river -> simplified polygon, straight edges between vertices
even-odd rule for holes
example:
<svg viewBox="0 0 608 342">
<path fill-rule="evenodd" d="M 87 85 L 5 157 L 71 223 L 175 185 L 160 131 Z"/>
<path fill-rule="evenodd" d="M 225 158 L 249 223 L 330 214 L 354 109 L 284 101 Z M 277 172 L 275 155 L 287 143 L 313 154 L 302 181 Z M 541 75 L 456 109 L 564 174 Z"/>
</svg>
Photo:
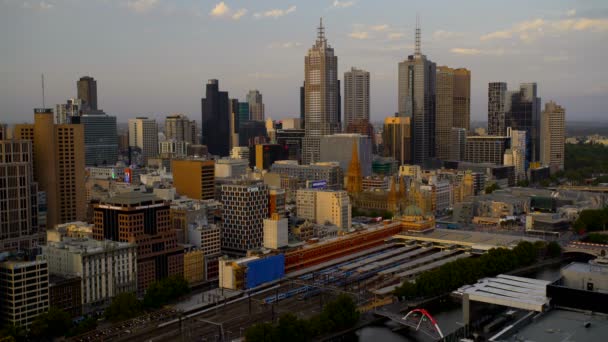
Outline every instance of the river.
<svg viewBox="0 0 608 342">
<path fill-rule="evenodd" d="M 408 332 L 401 330 L 395 331 L 399 326 L 395 323 L 389 321 L 379 326 L 368 326 L 361 329 L 356 332 L 359 342 L 400 342 L 405 341 L 409 342 L 413 341 L 424 342 L 431 340 L 420 333 Z M 438 307 L 428 310 L 437 322 L 444 335 L 446 335 L 457 329 L 462 321 L 462 309 L 459 302 L 449 301 L 438 305 Z M 554 265 L 526 274 L 520 276 L 551 281 L 558 279 L 562 265 Z"/>
</svg>

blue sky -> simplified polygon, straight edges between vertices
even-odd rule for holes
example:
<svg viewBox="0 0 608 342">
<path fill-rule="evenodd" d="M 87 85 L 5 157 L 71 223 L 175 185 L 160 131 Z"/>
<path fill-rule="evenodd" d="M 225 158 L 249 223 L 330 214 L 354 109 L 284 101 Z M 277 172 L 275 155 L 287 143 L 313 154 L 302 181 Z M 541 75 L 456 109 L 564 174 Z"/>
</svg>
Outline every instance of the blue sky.
<svg viewBox="0 0 608 342">
<path fill-rule="evenodd" d="M 267 116 L 276 119 L 298 116 L 299 110 L 299 87 L 303 79 L 303 58 L 314 41 L 319 17 L 323 17 L 329 42 L 338 56 L 340 77 L 352 66 L 371 71 L 371 111 L 373 120 L 380 120 L 396 111 L 397 63 L 413 52 L 415 17 L 420 14 L 422 29 L 422 52 L 439 65 L 469 68 L 472 72 L 472 120 L 486 120 L 487 82 L 506 81 L 512 89 L 522 82 L 536 81 L 543 101 L 554 100 L 566 107 L 568 120 L 607 120 L 608 96 L 608 1 L 486 1 L 325 0 L 297 1 L 105 0 L 0 0 L 0 121 L 23 122 L 32 120 L 32 108 L 41 106 L 40 74 L 45 73 L 47 108 L 76 95 L 75 82 L 80 76 L 91 75 L 97 79 L 99 104 L 107 113 L 118 116 L 119 121 L 141 114 L 159 118 L 171 113 L 183 113 L 200 120 L 200 102 L 207 79 L 219 78 L 221 89 L 229 91 L 231 96 L 243 100 L 248 89 L 257 88 L 263 93 Z"/>
</svg>

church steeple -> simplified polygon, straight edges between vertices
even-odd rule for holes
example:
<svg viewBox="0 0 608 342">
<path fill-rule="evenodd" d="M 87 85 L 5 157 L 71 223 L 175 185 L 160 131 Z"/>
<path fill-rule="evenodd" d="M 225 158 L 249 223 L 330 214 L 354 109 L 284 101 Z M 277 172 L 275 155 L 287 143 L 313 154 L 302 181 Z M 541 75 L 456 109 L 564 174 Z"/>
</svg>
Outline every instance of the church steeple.
<svg viewBox="0 0 608 342">
<path fill-rule="evenodd" d="M 358 156 L 358 142 L 355 140 L 353 140 L 353 145 L 351 159 L 348 169 L 347 174 L 347 181 L 346 188 L 347 192 L 352 193 L 358 193 L 362 191 L 362 175 L 360 162 Z"/>
</svg>

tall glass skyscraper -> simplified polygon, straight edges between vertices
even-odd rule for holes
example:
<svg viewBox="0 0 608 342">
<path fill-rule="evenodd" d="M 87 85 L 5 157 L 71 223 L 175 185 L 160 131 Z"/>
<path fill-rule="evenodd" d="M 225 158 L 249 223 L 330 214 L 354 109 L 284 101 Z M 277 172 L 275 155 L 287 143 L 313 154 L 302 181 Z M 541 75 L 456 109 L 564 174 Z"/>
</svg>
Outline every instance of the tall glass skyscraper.
<svg viewBox="0 0 608 342">
<path fill-rule="evenodd" d="M 223 91 L 219 91 L 219 82 L 215 79 L 210 79 L 206 86 L 206 98 L 201 99 L 202 111 L 202 144 L 207 146 L 210 154 L 222 156 L 228 156 L 230 152 L 231 135 L 230 128 L 230 120 L 228 92 Z"/>
</svg>

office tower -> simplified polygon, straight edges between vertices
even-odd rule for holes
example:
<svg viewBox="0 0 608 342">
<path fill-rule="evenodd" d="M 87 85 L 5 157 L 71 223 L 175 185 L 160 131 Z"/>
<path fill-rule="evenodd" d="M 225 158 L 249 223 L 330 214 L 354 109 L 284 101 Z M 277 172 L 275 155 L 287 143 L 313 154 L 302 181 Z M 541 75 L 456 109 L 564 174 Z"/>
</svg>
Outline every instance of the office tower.
<svg viewBox="0 0 608 342">
<path fill-rule="evenodd" d="M 528 166 L 526 151 L 527 151 L 527 135 L 525 131 L 513 130 L 510 126 L 507 129 L 507 136 L 511 138 L 511 147 L 505 151 L 504 160 L 504 165 L 509 165 L 514 166 L 515 178 L 515 182 L 521 181 L 526 179 L 526 173 Z"/>
<path fill-rule="evenodd" d="M 49 306 L 59 309 L 69 314 L 71 318 L 75 318 L 82 317 L 82 278 L 77 276 L 71 275 L 61 276 L 54 274 L 49 274 Z"/>
<path fill-rule="evenodd" d="M 184 141 L 178 141 L 171 139 L 172 140 L 159 141 L 159 158 L 168 159 L 179 158 L 183 158 L 188 156 L 188 149 L 191 145 Z"/>
<path fill-rule="evenodd" d="M 302 149 L 303 139 L 305 135 L 305 129 L 278 129 L 276 132 L 276 138 L 277 144 L 282 145 L 287 151 L 287 159 L 291 160 L 302 161 Z"/>
<path fill-rule="evenodd" d="M 267 135 L 266 126 L 265 122 L 261 121 L 255 121 L 247 121 L 242 124 L 239 130 L 239 146 L 253 146 L 256 144 L 264 143 L 268 141 Z"/>
<path fill-rule="evenodd" d="M 94 112 L 98 110 L 97 93 L 97 85 L 96 81 L 93 77 L 85 76 L 80 78 L 77 82 L 77 95 L 78 99 L 82 100 L 82 107 L 81 109 L 85 112 Z"/>
<path fill-rule="evenodd" d="M 352 156 L 353 145 L 357 144 L 358 158 L 360 162 L 361 172 L 363 177 L 372 176 L 371 168 L 372 158 L 372 143 L 370 137 L 359 134 L 352 134 L 344 133 L 342 134 L 337 134 L 322 136 L 320 140 L 320 148 L 321 146 L 320 159 L 321 162 L 330 162 L 337 161 L 345 174 L 351 162 Z"/>
<path fill-rule="evenodd" d="M 230 149 L 239 146 L 239 135 L 240 119 L 239 104 L 238 99 L 229 99 L 229 107 L 230 129 Z"/>
<path fill-rule="evenodd" d="M 270 144 L 271 143 L 276 143 L 276 131 L 275 122 L 270 118 L 268 118 L 265 122 L 266 129 Z"/>
<path fill-rule="evenodd" d="M 460 161 L 464 160 L 465 156 L 466 144 L 467 134 L 467 130 L 464 128 L 453 127 L 450 131 L 450 137 L 449 154 L 448 159 L 455 161 Z"/>
<path fill-rule="evenodd" d="M 167 140 L 183 141 L 190 144 L 198 144 L 196 133 L 196 122 L 193 120 L 191 120 L 186 116 L 182 114 L 175 114 L 166 117 L 165 122 L 165 126 L 164 133 Z"/>
<path fill-rule="evenodd" d="M 464 68 L 454 69 L 444 66 L 439 66 L 436 70 L 436 100 L 435 155 L 438 159 L 445 160 L 450 159 L 450 140 L 451 130 L 453 127 L 469 129 L 470 119 L 470 71 Z"/>
<path fill-rule="evenodd" d="M 386 157 L 391 157 L 398 161 L 400 165 L 412 163 L 412 150 L 411 127 L 411 117 L 386 117 L 384 123 L 382 139 L 383 143 L 383 155 Z"/>
<path fill-rule="evenodd" d="M 541 99 L 537 95 L 537 87 L 536 83 L 522 83 L 518 92 L 514 92 L 511 97 L 510 110 L 508 113 L 508 126 L 516 130 L 525 130 L 527 134 L 528 150 L 528 160 L 532 162 L 540 160 L 540 103 Z"/>
<path fill-rule="evenodd" d="M 57 104 L 55 113 L 56 117 L 56 124 L 66 124 L 71 123 L 71 118 L 80 115 L 83 108 L 83 100 L 79 99 L 72 99 L 67 100 L 66 104 Z"/>
<path fill-rule="evenodd" d="M 271 187 L 269 190 L 269 196 L 268 215 L 270 218 L 273 214 L 277 214 L 280 217 L 286 217 L 286 192 L 284 189 Z"/>
<path fill-rule="evenodd" d="M 502 136 L 506 135 L 507 122 L 506 121 L 506 110 L 509 106 L 506 104 L 507 98 L 506 99 L 507 84 L 503 82 L 490 82 L 488 88 L 488 134 Z"/>
<path fill-rule="evenodd" d="M 215 194 L 215 163 L 213 160 L 195 159 L 175 159 L 171 161 L 171 168 L 173 175 L 173 185 L 176 189 L 177 193 L 188 197 L 194 199 L 204 200 L 209 199 L 213 199 Z"/>
<path fill-rule="evenodd" d="M 0 252 L 7 251 L 27 251 L 35 248 L 44 243 L 45 233 L 39 230 L 38 215 L 38 184 L 34 182 L 32 147 L 31 140 L 0 140 Z"/>
<path fill-rule="evenodd" d="M 128 119 L 129 133 L 129 147 L 137 147 L 141 149 L 144 165 L 148 158 L 157 157 L 158 155 L 158 127 L 155 119 L 150 119 L 146 117 L 138 117 L 135 119 Z"/>
<path fill-rule="evenodd" d="M 21 140 L 31 140 L 33 148 L 34 179 L 38 184 L 39 190 L 45 192 L 47 208 L 46 215 L 46 223 L 48 227 L 53 227 L 57 224 L 74 221 L 83 221 L 86 217 L 85 163 L 84 134 L 84 126 L 77 124 L 67 124 L 55 125 L 52 109 L 35 109 L 35 123 L 15 125 L 15 138 Z"/>
<path fill-rule="evenodd" d="M 326 182 L 325 188 L 338 190 L 342 188 L 344 177 L 344 173 L 338 162 L 317 163 L 308 165 L 300 165 L 293 161 L 278 161 L 273 164 L 270 169 L 270 172 L 279 174 L 284 178 L 292 178 L 297 180 L 297 184 L 299 188 L 306 186 L 306 182 L 322 181 Z"/>
<path fill-rule="evenodd" d="M 505 150 L 510 149 L 510 138 L 506 136 L 470 136 L 466 138 L 465 161 L 473 163 L 491 163 L 497 165 L 503 165 Z"/>
<path fill-rule="evenodd" d="M 559 105 L 552 101 L 545 104 L 545 108 L 541 115 L 541 132 L 540 136 L 541 144 L 541 151 L 540 155 L 542 164 L 549 166 L 552 173 L 563 170 L 564 166 L 565 128 L 565 109 Z"/>
<path fill-rule="evenodd" d="M 268 200 L 269 190 L 267 185 L 258 182 L 238 181 L 221 185 L 221 201 L 224 205 L 223 225 L 222 236 L 222 250 L 229 253 L 244 255 L 249 250 L 260 248 L 263 243 L 263 221 L 268 215 Z"/>
<path fill-rule="evenodd" d="M 7 140 L 9 139 L 8 134 L 8 125 L 0 122 L 0 140 Z"/>
<path fill-rule="evenodd" d="M 300 94 L 300 119 L 302 123 L 302 125 L 305 121 L 305 104 L 306 100 L 305 93 L 305 80 L 300 88 L 299 96 Z"/>
<path fill-rule="evenodd" d="M 276 249 L 288 246 L 288 219 L 280 216 L 277 214 L 273 214 L 270 218 L 264 219 L 264 229 L 263 233 L 264 237 L 264 241 L 263 246 L 270 249 Z"/>
<path fill-rule="evenodd" d="M 352 67 L 351 70 L 344 73 L 344 123 L 348 133 L 355 133 L 350 131 L 349 128 L 356 123 L 360 125 L 363 121 L 369 123 L 370 115 L 370 74 L 366 71 Z"/>
<path fill-rule="evenodd" d="M 257 144 L 250 150 L 249 159 L 250 162 L 249 165 L 252 168 L 256 168 L 259 170 L 268 170 L 273 163 L 278 160 L 283 160 L 287 159 L 287 151 L 283 145 L 275 144 Z"/>
<path fill-rule="evenodd" d="M 34 261 L 6 261 L 0 262 L 0 308 L 0 322 L 8 326 L 17 326 L 28 328 L 37 315 L 47 312 L 49 308 L 49 294 L 48 269 L 46 260 L 40 258 Z"/>
<path fill-rule="evenodd" d="M 152 194 L 133 192 L 124 192 L 100 201 L 92 205 L 93 209 L 93 237 L 99 241 L 108 240 L 133 243 L 137 244 L 137 288 L 140 295 L 153 282 L 172 275 L 183 275 L 183 248 L 177 244 L 176 232 L 172 228 L 170 217 L 170 205 Z"/>
<path fill-rule="evenodd" d="M 347 192 L 342 190 L 329 190 L 307 189 L 301 189 L 297 191 L 296 201 L 298 217 L 302 219 L 306 219 L 319 224 L 324 224 L 327 222 L 336 226 L 342 231 L 347 231 L 351 226 L 351 213 L 352 209 L 349 196 Z"/>
<path fill-rule="evenodd" d="M 239 102 L 238 104 L 239 128 L 240 130 L 240 124 L 251 120 L 249 108 L 249 103 L 247 102 Z"/>
<path fill-rule="evenodd" d="M 416 44 L 415 53 L 399 64 L 398 69 L 398 108 L 399 112 L 398 117 L 411 117 L 412 133 L 412 161 L 416 164 L 422 164 L 428 159 L 434 157 L 435 151 L 435 98 L 436 64 L 429 60 L 421 53 L 420 40 L 420 29 L 417 24 L 416 33 Z"/>
<path fill-rule="evenodd" d="M 60 239 L 48 242 L 42 249 L 44 255 L 47 260 L 49 273 L 65 276 L 77 276 L 81 278 L 82 298 L 82 308 L 84 314 L 94 313 L 104 309 L 111 303 L 111 299 L 120 293 L 137 291 L 137 247 L 134 243 L 109 241 L 98 241 L 91 238 L 73 238 L 65 237 Z"/>
<path fill-rule="evenodd" d="M 334 50 L 327 42 L 323 25 L 321 21 L 316 42 L 309 50 L 305 60 L 305 137 L 303 143 L 303 163 L 309 164 L 320 160 L 320 142 L 321 136 L 334 134 L 340 132 L 340 122 L 339 113 L 340 105 L 339 101 L 340 95 L 340 90 L 337 78 L 338 70 L 338 59 L 334 54 Z"/>
<path fill-rule="evenodd" d="M 264 106 L 263 102 L 262 95 L 257 89 L 253 90 L 250 90 L 246 96 L 247 101 L 249 105 L 250 120 L 257 121 L 264 121 L 265 119 Z"/>
<path fill-rule="evenodd" d="M 230 117 L 228 92 L 219 91 L 219 82 L 215 79 L 210 79 L 206 86 L 206 98 L 201 99 L 202 109 L 202 144 L 207 146 L 210 154 L 214 155 L 225 156 L 229 156 L 231 138 L 230 129 Z"/>
<path fill-rule="evenodd" d="M 107 115 L 101 111 L 86 113 L 78 116 L 74 116 L 70 119 L 72 124 L 81 124 L 84 128 L 85 166 L 111 165 L 115 165 L 118 158 L 118 143 L 116 117 Z"/>
</svg>

